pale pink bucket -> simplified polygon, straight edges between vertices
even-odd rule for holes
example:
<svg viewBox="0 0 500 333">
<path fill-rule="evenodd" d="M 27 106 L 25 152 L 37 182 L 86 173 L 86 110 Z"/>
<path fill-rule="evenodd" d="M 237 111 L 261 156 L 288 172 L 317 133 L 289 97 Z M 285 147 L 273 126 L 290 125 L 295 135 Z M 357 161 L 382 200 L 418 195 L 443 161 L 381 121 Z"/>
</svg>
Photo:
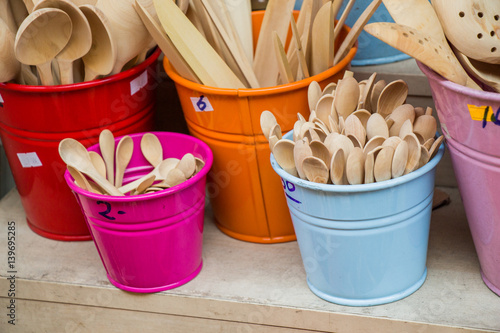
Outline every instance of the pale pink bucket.
<svg viewBox="0 0 500 333">
<path fill-rule="evenodd" d="M 500 295 L 500 207 L 498 200 L 500 193 L 500 120 L 500 94 L 492 92 L 475 90 L 455 84 L 443 78 L 419 62 L 419 67 L 427 77 L 430 84 L 437 112 L 450 154 L 453 167 L 481 268 L 481 276 L 486 285 L 495 293 Z"/>
<path fill-rule="evenodd" d="M 67 170 L 65 174 L 66 182 L 75 194 L 111 283 L 117 287 L 127 291 L 143 293 L 156 292 L 175 288 L 188 282 L 198 275 L 202 267 L 202 247 L 206 176 L 213 162 L 212 152 L 205 143 L 189 135 L 164 132 L 152 132 L 158 137 L 163 147 L 163 158 L 173 157 L 180 158 L 188 152 L 205 161 L 205 166 L 193 177 L 181 184 L 165 190 L 149 194 L 121 197 L 95 194 L 77 187 Z M 125 184 L 147 173 L 153 169 L 143 156 L 139 146 L 143 133 L 130 135 L 134 142 L 134 153 L 123 178 Z M 99 145 L 94 145 L 87 150 L 100 152 Z M 120 136 L 114 142 L 119 143 Z"/>
</svg>

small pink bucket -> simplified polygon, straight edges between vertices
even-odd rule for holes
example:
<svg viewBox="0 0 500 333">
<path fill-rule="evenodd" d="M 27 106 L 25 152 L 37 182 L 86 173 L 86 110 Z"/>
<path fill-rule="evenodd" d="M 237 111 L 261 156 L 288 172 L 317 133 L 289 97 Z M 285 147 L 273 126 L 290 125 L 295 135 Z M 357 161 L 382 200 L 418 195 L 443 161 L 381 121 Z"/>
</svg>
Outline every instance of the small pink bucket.
<svg viewBox="0 0 500 333">
<path fill-rule="evenodd" d="M 500 206 L 497 201 L 500 194 L 500 149 L 499 145 L 500 131 L 500 94 L 491 92 L 474 90 L 448 81 L 419 62 L 419 67 L 427 77 L 430 84 L 438 115 L 451 157 L 453 167 L 481 268 L 481 276 L 486 285 L 495 293 L 500 295 Z"/>
<path fill-rule="evenodd" d="M 190 281 L 200 272 L 202 265 L 202 246 L 206 176 L 211 167 L 213 160 L 212 152 L 205 143 L 189 135 L 164 132 L 152 132 L 158 137 L 163 147 L 163 158 L 175 157 L 180 159 L 185 153 L 191 153 L 205 161 L 205 165 L 195 176 L 176 186 L 155 193 L 121 197 L 95 194 L 82 189 L 76 185 L 68 170 L 65 174 L 66 182 L 75 194 L 111 283 L 117 287 L 127 291 L 143 293 L 156 292 L 175 288 Z M 134 143 L 134 152 L 124 176 L 124 184 L 136 179 L 154 169 L 141 154 L 140 143 L 143 133 L 130 135 Z M 99 144 L 91 146 L 88 150 L 100 152 Z M 120 137 L 114 139 L 117 145 Z"/>
</svg>

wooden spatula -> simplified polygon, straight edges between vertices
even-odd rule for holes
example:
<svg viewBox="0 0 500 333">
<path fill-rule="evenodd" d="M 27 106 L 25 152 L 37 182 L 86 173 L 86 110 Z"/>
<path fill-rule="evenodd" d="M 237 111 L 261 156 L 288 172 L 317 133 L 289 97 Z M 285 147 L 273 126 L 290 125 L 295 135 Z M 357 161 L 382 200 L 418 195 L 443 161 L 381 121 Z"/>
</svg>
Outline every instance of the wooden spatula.
<svg viewBox="0 0 500 333">
<path fill-rule="evenodd" d="M 270 0 L 267 5 L 264 16 L 257 43 L 254 57 L 253 68 L 256 76 L 259 81 L 261 87 L 267 87 L 275 85 L 279 70 L 276 58 L 269 56 L 269 51 L 274 49 L 274 44 L 272 32 L 276 31 L 281 41 L 286 39 L 289 26 L 290 16 L 293 10 L 295 0 Z"/>
<path fill-rule="evenodd" d="M 192 69 L 199 79 L 206 85 L 222 88 L 245 88 L 244 84 L 240 81 L 227 65 L 195 27 L 173 1 L 154 0 L 154 5 L 160 21 L 166 33 L 179 52 Z"/>
<path fill-rule="evenodd" d="M 450 48 L 445 48 L 429 35 L 413 28 L 395 23 L 383 22 L 377 22 L 366 25 L 364 29 L 370 34 L 402 52 L 407 54 L 426 65 L 445 78 L 458 84 L 481 90 L 475 82 L 469 78 L 467 74 L 460 64 Z"/>
</svg>

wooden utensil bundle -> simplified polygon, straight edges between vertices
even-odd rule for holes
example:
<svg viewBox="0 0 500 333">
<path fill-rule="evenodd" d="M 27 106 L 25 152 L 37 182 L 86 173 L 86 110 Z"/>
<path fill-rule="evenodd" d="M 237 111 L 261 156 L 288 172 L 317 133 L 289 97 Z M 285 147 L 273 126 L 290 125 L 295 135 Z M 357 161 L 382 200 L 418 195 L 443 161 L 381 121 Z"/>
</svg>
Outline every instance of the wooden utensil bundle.
<svg viewBox="0 0 500 333">
<path fill-rule="evenodd" d="M 387 180 L 407 174 L 425 165 L 436 153 L 444 137 L 435 138 L 437 123 L 430 108 L 425 109 L 404 103 L 406 94 L 399 105 L 395 105 L 385 118 L 379 113 L 380 100 L 384 98 L 384 89 L 401 80 L 394 81 L 388 84 L 381 80 L 375 82 L 376 72 L 369 79 L 358 83 L 348 71 L 346 76 L 336 85 L 329 85 L 317 95 L 318 84 L 314 81 L 310 85 L 309 103 L 314 106 L 307 121 L 299 114 L 293 130 L 293 140 L 283 139 L 279 125 L 271 112 L 263 111 L 261 115 L 261 128 L 270 145 L 270 149 L 279 165 L 290 174 L 310 181 L 322 183 L 332 183 L 338 185 L 363 184 Z M 352 83 L 360 90 L 353 107 L 352 94 L 344 93 Z"/>
<path fill-rule="evenodd" d="M 447 79 L 455 83 L 478 90 L 483 90 L 472 78 L 481 82 L 496 92 L 500 92 L 500 78 L 497 74 L 500 61 L 500 37 L 497 32 L 500 26 L 498 20 L 500 13 L 500 5 L 495 1 L 471 0 L 433 0 L 431 5 L 428 0 L 382 0 L 396 23 L 380 22 L 370 24 L 365 27 L 366 31 L 382 41 L 413 57 Z"/>
<path fill-rule="evenodd" d="M 68 170 L 79 187 L 94 193 L 108 195 L 122 196 L 126 194 L 135 195 L 151 193 L 175 186 L 195 176 L 203 167 L 205 162 L 189 153 L 185 154 L 181 159 L 173 158 L 163 159 L 161 144 L 157 137 L 151 133 L 145 133 L 141 140 L 141 150 L 145 158 L 153 165 L 154 169 L 147 174 L 129 183 L 122 186 L 122 179 L 127 166 L 131 159 L 134 147 L 132 140 L 129 136 L 124 136 L 115 148 L 113 136 L 109 130 L 104 130 L 100 136 L 101 152 L 103 156 L 95 152 L 89 152 L 78 141 L 69 138 L 62 140 L 59 146 L 59 154 L 67 166 Z M 106 145 L 107 136 L 113 140 L 112 145 Z M 104 158 L 109 153 L 112 159 Z M 111 177 L 109 171 L 113 171 Z"/>
<path fill-rule="evenodd" d="M 253 49 L 251 15 L 249 0 L 245 0 L 246 12 L 239 10 L 236 15 L 224 0 L 191 0 L 185 14 L 170 0 L 154 0 L 154 6 L 162 28 L 161 34 L 151 32 L 153 37 L 179 74 L 190 80 L 219 88 L 262 88 L 292 82 L 321 72 L 336 64 L 344 57 L 355 42 L 362 29 L 382 0 L 374 0 L 367 10 L 362 14 L 349 34 L 340 45 L 338 54 L 334 55 L 335 33 L 341 30 L 333 23 L 343 0 L 304 0 L 296 22 L 292 14 L 295 0 L 270 0 L 267 5 L 253 55 L 248 50 Z M 151 21 L 142 14 L 143 23 L 147 26 L 151 26 Z M 286 52 L 284 46 L 286 41 L 293 38 Z M 136 10 L 140 11 L 141 0 L 136 0 Z M 243 23 L 235 28 L 235 22 Z M 293 36 L 288 36 L 291 29 Z"/>
<path fill-rule="evenodd" d="M 13 47 L 4 42 L 4 47 L 11 47 L 13 52 L 3 49 L 1 63 L 9 64 L 10 72 L 0 76 L 1 82 L 13 81 L 20 84 L 35 85 L 71 84 L 117 73 L 141 62 L 154 45 L 150 36 L 132 5 L 133 0 L 128 0 L 116 5 L 109 1 L 101 0 L 93 5 L 88 0 L 84 6 L 75 0 L 43 0 L 39 1 L 24 1 L 26 8 L 18 5 L 23 2 L 3 1 L 0 16 L 0 33 L 14 40 Z M 152 0 L 145 0 L 147 8 L 152 9 Z M 5 26 L 9 28 L 9 35 L 4 31 Z M 119 13 L 112 8 L 120 8 Z"/>
</svg>

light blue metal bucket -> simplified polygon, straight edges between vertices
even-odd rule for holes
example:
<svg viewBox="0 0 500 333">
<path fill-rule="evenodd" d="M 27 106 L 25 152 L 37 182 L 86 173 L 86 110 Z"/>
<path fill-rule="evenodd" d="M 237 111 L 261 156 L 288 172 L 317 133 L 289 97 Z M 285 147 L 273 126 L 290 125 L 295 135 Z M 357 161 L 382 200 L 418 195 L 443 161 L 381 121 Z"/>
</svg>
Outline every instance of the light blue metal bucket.
<svg viewBox="0 0 500 333">
<path fill-rule="evenodd" d="M 377 65 L 395 62 L 403 60 L 409 59 L 410 57 L 369 34 L 363 30 L 358 38 L 358 50 L 355 57 L 351 62 L 351 66 L 358 66 Z M 373 0 L 357 0 L 351 10 L 346 20 L 345 24 L 352 27 L 358 18 L 372 1 Z M 394 22 L 394 21 L 383 3 L 381 3 L 371 18 L 368 23 L 379 22 Z M 344 0 L 340 9 L 338 19 L 348 3 L 348 0 Z M 302 5 L 303 0 L 296 0 L 294 9 L 299 10 Z"/>
<path fill-rule="evenodd" d="M 383 182 L 359 185 L 338 185 L 313 183 L 290 175 L 282 169 L 271 154 L 271 166 L 281 178 L 307 277 L 308 286 L 314 294 L 328 301 L 338 304 L 352 306 L 371 306 L 397 301 L 415 292 L 424 282 L 427 276 L 426 261 L 436 166 L 443 156 L 445 146 L 443 144 L 434 158 L 421 168 L 409 174 Z M 291 139 L 293 133 L 289 132 L 283 138 Z"/>
</svg>

